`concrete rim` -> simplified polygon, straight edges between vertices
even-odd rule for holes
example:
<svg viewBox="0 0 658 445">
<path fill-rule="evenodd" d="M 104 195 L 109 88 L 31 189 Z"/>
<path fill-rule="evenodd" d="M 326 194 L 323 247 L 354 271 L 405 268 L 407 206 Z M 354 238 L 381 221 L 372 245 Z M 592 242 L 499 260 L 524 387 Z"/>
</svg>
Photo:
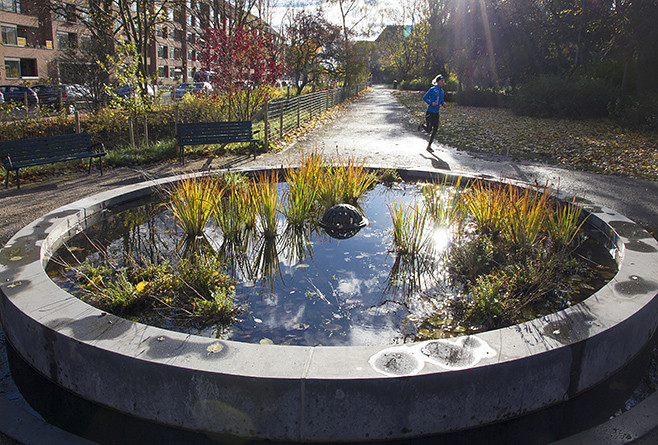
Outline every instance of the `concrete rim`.
<svg viewBox="0 0 658 445">
<path fill-rule="evenodd" d="M 130 322 L 104 313 L 62 291 L 46 275 L 43 269 L 50 255 L 66 240 L 99 218 L 107 208 L 150 194 L 153 188 L 180 179 L 176 177 L 129 186 L 92 196 L 55 210 L 20 230 L 0 252 L 1 314 L 7 338 L 27 363 L 52 381 L 82 397 L 134 416 L 182 428 L 246 437 L 290 441 L 340 441 L 403 438 L 461 430 L 515 417 L 569 399 L 602 381 L 629 361 L 655 332 L 658 309 L 658 243 L 647 232 L 623 216 L 604 208 L 591 207 L 590 221 L 617 247 L 618 273 L 610 283 L 579 305 L 523 324 L 466 337 L 400 346 L 316 347 L 257 345 L 192 336 Z M 420 179 L 437 172 L 404 170 L 405 176 Z M 445 350 L 455 352 L 461 361 L 443 360 Z"/>
</svg>

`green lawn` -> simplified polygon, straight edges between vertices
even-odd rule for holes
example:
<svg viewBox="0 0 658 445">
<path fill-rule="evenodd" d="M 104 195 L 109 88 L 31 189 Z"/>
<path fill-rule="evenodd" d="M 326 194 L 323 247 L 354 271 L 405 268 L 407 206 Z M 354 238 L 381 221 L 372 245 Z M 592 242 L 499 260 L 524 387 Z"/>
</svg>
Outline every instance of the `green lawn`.
<svg viewBox="0 0 658 445">
<path fill-rule="evenodd" d="M 441 112 L 441 127 L 436 137 L 439 142 L 465 151 L 486 152 L 508 155 L 515 159 L 534 159 L 580 170 L 658 180 L 658 134 L 622 128 L 610 119 L 596 119 L 578 120 L 558 118 L 536 118 L 514 115 L 509 109 L 468 107 L 450 103 Z M 423 93 L 398 91 L 395 95 L 419 120 L 423 118 L 426 106 L 422 99 Z"/>
</svg>

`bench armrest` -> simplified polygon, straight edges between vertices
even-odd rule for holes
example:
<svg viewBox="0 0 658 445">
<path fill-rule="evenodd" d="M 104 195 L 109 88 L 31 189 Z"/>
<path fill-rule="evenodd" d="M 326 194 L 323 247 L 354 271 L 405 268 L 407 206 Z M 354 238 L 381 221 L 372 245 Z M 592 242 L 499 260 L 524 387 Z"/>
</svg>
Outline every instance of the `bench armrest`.
<svg viewBox="0 0 658 445">
<path fill-rule="evenodd" d="M 106 153 L 106 151 L 103 143 L 101 142 L 97 142 L 90 145 L 90 148 L 94 149 L 96 147 L 100 147 L 100 149 L 96 149 L 95 151 L 100 154 L 101 153 Z"/>
</svg>

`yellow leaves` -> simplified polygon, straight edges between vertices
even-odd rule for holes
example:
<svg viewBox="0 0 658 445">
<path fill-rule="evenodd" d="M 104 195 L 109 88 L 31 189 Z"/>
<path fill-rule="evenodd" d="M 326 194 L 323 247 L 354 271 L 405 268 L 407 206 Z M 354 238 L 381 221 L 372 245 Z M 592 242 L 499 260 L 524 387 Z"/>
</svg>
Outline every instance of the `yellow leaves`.
<svg viewBox="0 0 658 445">
<path fill-rule="evenodd" d="M 509 109 L 468 107 L 451 104 L 441 112 L 441 125 L 436 139 L 445 144 L 462 150 L 487 152 L 510 156 L 514 158 L 528 158 L 554 162 L 565 167 L 611 174 L 632 176 L 658 180 L 658 139 L 654 134 L 620 128 L 610 119 L 589 119 L 581 120 L 557 118 L 536 118 L 514 115 Z M 414 95 L 401 95 L 397 96 L 420 121 L 424 117 L 425 107 L 420 94 Z"/>
<path fill-rule="evenodd" d="M 149 283 L 145 281 L 141 281 L 135 285 L 135 290 L 137 293 L 141 293 L 144 292 L 144 291 L 149 284 Z"/>
</svg>

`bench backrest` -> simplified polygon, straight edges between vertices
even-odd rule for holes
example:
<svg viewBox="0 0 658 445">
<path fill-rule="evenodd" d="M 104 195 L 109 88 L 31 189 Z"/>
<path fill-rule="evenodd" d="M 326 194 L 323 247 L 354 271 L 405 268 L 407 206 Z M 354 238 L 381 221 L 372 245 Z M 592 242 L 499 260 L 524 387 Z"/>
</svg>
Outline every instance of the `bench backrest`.
<svg viewBox="0 0 658 445">
<path fill-rule="evenodd" d="M 189 123 L 178 123 L 176 126 L 176 134 L 178 145 L 197 145 L 218 143 L 241 142 L 249 142 L 253 140 L 252 121 L 229 121 L 227 122 L 211 122 Z"/>
<path fill-rule="evenodd" d="M 44 161 L 65 159 L 85 154 L 90 152 L 91 143 L 89 134 L 85 132 L 79 133 L 36 138 L 5 141 L 0 142 L 0 157 L 4 166 L 9 167 L 13 164 L 21 164 L 27 161 Z M 11 159 L 11 165 L 8 161 L 8 155 Z"/>
</svg>

